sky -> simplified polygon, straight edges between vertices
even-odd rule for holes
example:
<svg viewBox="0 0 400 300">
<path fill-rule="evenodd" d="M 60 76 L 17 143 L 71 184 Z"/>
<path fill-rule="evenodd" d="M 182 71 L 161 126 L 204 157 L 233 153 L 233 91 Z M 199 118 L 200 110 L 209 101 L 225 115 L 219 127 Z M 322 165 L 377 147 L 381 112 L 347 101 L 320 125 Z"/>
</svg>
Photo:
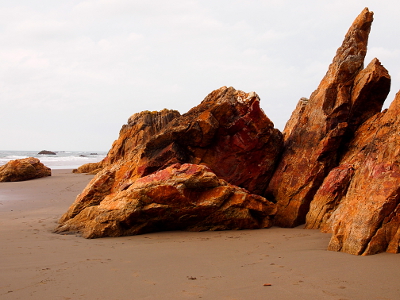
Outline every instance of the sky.
<svg viewBox="0 0 400 300">
<path fill-rule="evenodd" d="M 282 130 L 300 98 L 309 96 L 318 86 L 353 20 L 366 6 L 375 13 L 368 48 L 365 66 L 376 56 L 392 75 L 392 88 L 384 107 L 388 107 L 400 87 L 400 2 L 396 0 L 373 1 L 343 0 L 322 1 L 318 0 L 197 0 L 26 0 L 0 1 L 0 150 L 107 151 L 118 137 L 119 130 L 132 114 L 145 110 L 177 109 L 182 114 L 200 103 L 210 92 L 223 86 L 230 86 L 246 92 L 254 91 L 261 97 L 261 107 L 278 129 Z"/>
</svg>

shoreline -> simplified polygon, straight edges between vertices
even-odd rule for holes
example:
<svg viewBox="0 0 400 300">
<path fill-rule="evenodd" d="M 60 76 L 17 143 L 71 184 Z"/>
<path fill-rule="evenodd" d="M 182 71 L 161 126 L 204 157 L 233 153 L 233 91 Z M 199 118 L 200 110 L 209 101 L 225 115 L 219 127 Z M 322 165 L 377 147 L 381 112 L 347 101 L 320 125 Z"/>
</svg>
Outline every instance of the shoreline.
<svg viewBox="0 0 400 300">
<path fill-rule="evenodd" d="M 108 152 L 104 151 L 92 151 L 94 152 L 86 151 L 55 151 L 56 155 L 39 154 L 39 151 L 12 151 L 0 150 L 0 166 L 7 164 L 11 160 L 21 159 L 25 158 L 32 157 L 39 159 L 41 163 L 53 170 L 66 169 L 75 169 L 87 163 L 93 163 L 98 162 L 105 158 Z"/>
<path fill-rule="evenodd" d="M 73 235 L 62 235 L 52 233 L 59 219 L 94 175 L 74 174 L 71 169 L 52 169 L 52 176 L 23 182 L 0 183 L 0 299 L 7 299 L 284 299 L 400 299 L 400 288 L 398 284 L 400 255 L 384 253 L 363 257 L 326 250 L 330 236 L 319 231 L 299 228 L 289 229 L 273 227 L 269 229 L 205 232 L 165 232 L 114 238 L 105 238 L 89 240 Z"/>
</svg>

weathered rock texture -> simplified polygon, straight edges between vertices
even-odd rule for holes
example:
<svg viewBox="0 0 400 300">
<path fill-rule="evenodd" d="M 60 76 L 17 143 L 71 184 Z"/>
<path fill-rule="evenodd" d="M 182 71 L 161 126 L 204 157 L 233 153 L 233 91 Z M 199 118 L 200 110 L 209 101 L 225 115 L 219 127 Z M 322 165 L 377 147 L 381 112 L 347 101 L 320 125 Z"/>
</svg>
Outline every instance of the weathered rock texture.
<svg viewBox="0 0 400 300">
<path fill-rule="evenodd" d="M 0 167 L 0 182 L 8 182 L 23 181 L 42 177 L 51 176 L 51 169 L 45 166 L 41 163 L 39 159 L 31 157 L 28 158 L 13 160 L 4 165 Z"/>
<path fill-rule="evenodd" d="M 70 222 L 86 222 L 86 208 L 101 206 L 103 202 L 112 199 L 119 199 L 119 195 L 142 178 L 176 164 L 185 163 L 208 166 L 217 177 L 231 184 L 245 189 L 254 194 L 263 194 L 274 169 L 283 144 L 282 134 L 276 129 L 260 108 L 258 96 L 254 93 L 245 93 L 231 88 L 223 87 L 209 94 L 200 105 L 181 116 L 178 111 L 166 110 L 158 112 L 143 112 L 133 115 L 121 129 L 119 139 L 115 141 L 106 158 L 98 164 L 81 166 L 81 170 L 98 172 L 95 177 L 60 220 L 61 226 Z M 208 220 L 209 224 L 214 223 L 214 228 L 235 228 L 225 219 Z M 179 228 L 187 228 L 187 224 L 181 224 Z M 169 187 L 165 187 L 165 193 L 169 193 Z M 74 228 L 86 228 L 83 224 Z M 128 228 L 125 232 L 137 232 Z M 107 231 L 111 235 L 119 235 L 120 231 L 113 234 Z M 157 190 L 161 196 L 163 188 Z M 245 200 L 243 208 L 248 204 Z"/>
<path fill-rule="evenodd" d="M 245 229 L 264 228 L 272 225 L 271 217 L 275 212 L 275 205 L 260 196 L 250 194 L 245 190 L 220 179 L 206 166 L 190 164 L 175 164 L 171 166 L 152 174 L 136 180 L 133 184 L 116 194 L 106 197 L 99 205 L 86 207 L 74 218 L 70 219 L 57 228 L 56 232 L 80 232 L 85 238 L 94 238 L 110 236 L 132 235 L 155 231 L 176 230 L 202 231 L 207 230 Z"/>
<path fill-rule="evenodd" d="M 383 251 L 398 253 L 400 248 L 400 92 L 388 110 L 381 113 L 382 105 L 390 90 L 390 77 L 387 71 L 375 57 L 364 70 L 364 60 L 373 13 L 365 8 L 351 26 L 318 88 L 309 98 L 301 98 L 282 135 L 260 109 L 258 96 L 254 93 L 247 93 L 224 87 L 210 93 L 201 104 L 182 116 L 176 111 L 144 112 L 133 115 L 122 129 L 106 158 L 101 162 L 82 166 L 76 171 L 98 173 L 61 219 L 57 232 L 79 232 L 88 238 L 137 234 L 153 231 L 182 229 L 189 230 L 212 230 L 268 227 L 273 224 L 286 227 L 293 227 L 306 222 L 306 228 L 318 228 L 325 232 L 332 232 L 332 237 L 328 249 L 360 255 L 375 254 Z"/>
<path fill-rule="evenodd" d="M 342 146 L 347 144 L 358 126 L 370 116 L 379 112 L 390 88 L 390 78 L 387 72 L 375 58 L 366 69 L 362 71 L 373 14 L 368 9 L 364 9 L 351 26 L 327 73 L 321 82 L 317 90 L 313 93 L 308 101 L 301 100 L 284 130 L 284 150 L 279 165 L 271 180 L 266 196 L 276 201 L 278 210 L 275 221 L 277 226 L 293 227 L 304 223 L 311 202 L 316 192 L 331 169 L 337 166 Z"/>
<path fill-rule="evenodd" d="M 191 163 L 208 165 L 218 176 L 232 184 L 248 189 L 252 193 L 260 194 L 264 191 L 276 164 L 277 158 L 282 148 L 282 135 L 259 107 L 259 96 L 254 93 L 245 93 L 231 88 L 223 87 L 209 94 L 200 105 L 181 116 L 178 111 L 166 110 L 158 112 L 143 112 L 133 115 L 121 129 L 119 139 L 115 141 L 106 158 L 98 164 L 85 165 L 81 167 L 82 173 L 116 165 L 116 179 L 120 184 L 128 179 L 131 181 L 154 172 L 175 163 Z"/>
<path fill-rule="evenodd" d="M 398 254 L 400 245 L 400 118 L 400 93 L 398 93 L 394 101 L 387 111 L 374 115 L 359 128 L 339 166 L 332 170 L 317 193 L 307 217 L 307 228 L 320 228 L 324 231 L 333 233 L 328 249 L 360 255 L 374 254 L 385 251 Z"/>
<path fill-rule="evenodd" d="M 99 161 L 101 162 L 93 163 L 88 163 L 81 166 L 76 169 L 73 169 L 72 173 L 86 173 L 95 175 L 96 174 L 103 168 L 103 161 Z"/>
</svg>

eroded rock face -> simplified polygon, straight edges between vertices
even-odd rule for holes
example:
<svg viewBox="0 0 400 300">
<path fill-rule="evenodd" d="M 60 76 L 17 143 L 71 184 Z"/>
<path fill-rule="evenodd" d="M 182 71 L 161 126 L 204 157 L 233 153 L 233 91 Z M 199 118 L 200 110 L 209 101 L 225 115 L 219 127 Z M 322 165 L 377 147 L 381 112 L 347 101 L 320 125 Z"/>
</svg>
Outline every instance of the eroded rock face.
<svg viewBox="0 0 400 300">
<path fill-rule="evenodd" d="M 145 111 L 132 115 L 129 119 L 127 124 L 122 126 L 119 134 L 119 138 L 114 142 L 106 157 L 101 161 L 97 163 L 89 163 L 84 165 L 73 171 L 76 173 L 97 173 L 106 167 L 108 167 L 116 163 L 120 164 L 126 161 L 139 161 L 142 153 L 147 142 L 162 131 L 170 121 L 181 116 L 178 111 L 165 109 L 161 111 Z M 131 163 L 130 168 L 136 168 L 139 166 Z M 136 169 L 131 170 L 132 173 L 136 173 Z"/>
<path fill-rule="evenodd" d="M 323 231 L 327 232 L 331 231 L 330 226 L 327 222 L 332 212 L 337 206 L 346 193 L 354 174 L 354 166 L 362 162 L 364 159 L 359 160 L 359 156 L 354 156 L 350 162 L 349 155 L 356 153 L 361 147 L 365 147 L 365 140 L 358 138 L 354 139 L 354 131 L 348 131 L 348 139 L 342 147 L 344 156 L 341 160 L 339 166 L 331 171 L 325 179 L 323 183 L 316 193 L 311 203 L 309 212 L 306 221 L 306 228 L 319 228 Z M 362 123 L 366 117 L 377 116 L 389 91 L 390 85 L 390 77 L 386 69 L 380 63 L 376 58 L 356 77 L 352 95 L 352 109 L 354 112 L 349 123 L 351 128 L 357 128 L 357 123 Z M 357 132 L 358 136 L 368 134 L 371 138 L 371 124 L 368 128 L 364 126 Z M 362 130 L 368 131 L 363 133 Z"/>
<path fill-rule="evenodd" d="M 86 173 L 95 175 L 96 174 L 103 168 L 103 163 L 101 160 L 100 162 L 92 163 L 88 163 L 81 166 L 76 169 L 73 169 L 72 173 Z"/>
<path fill-rule="evenodd" d="M 196 231 L 213 230 L 266 228 L 272 225 L 271 218 L 274 214 L 276 209 L 274 204 L 260 196 L 248 193 L 245 189 L 234 186 L 219 178 L 207 166 L 190 164 L 175 164 L 137 180 L 130 185 L 122 187 L 119 191 L 109 195 L 97 205 L 88 206 L 81 210 L 72 218 L 60 224 L 55 232 L 78 232 L 87 238 L 95 238 L 109 236 L 133 235 L 156 231 L 175 230 L 187 230 Z M 75 207 L 80 205 L 76 202 Z M 99 181 L 90 184 L 97 184 Z"/>
<path fill-rule="evenodd" d="M 282 148 L 282 135 L 260 108 L 258 95 L 254 93 L 245 93 L 231 88 L 223 87 L 209 94 L 198 106 L 181 116 L 178 111 L 164 110 L 160 112 L 143 112 L 133 115 L 121 129 L 119 139 L 115 141 L 106 158 L 101 162 L 95 165 L 85 165 L 81 167 L 82 172 L 118 165 L 116 173 L 116 181 L 121 182 L 127 179 L 132 180 L 145 176 L 175 163 L 185 163 L 206 164 L 221 178 L 233 184 L 246 188 L 251 192 L 260 194 L 264 191 L 276 164 L 277 158 Z"/>
<path fill-rule="evenodd" d="M 331 169 L 337 166 L 342 146 L 347 143 L 352 136 L 354 131 L 362 122 L 375 113 L 379 112 L 390 88 L 390 78 L 386 71 L 377 60 L 373 60 L 366 69 L 362 71 L 373 14 L 368 9 L 364 9 L 362 13 L 356 18 L 346 35 L 342 45 L 338 50 L 328 71 L 317 89 L 306 102 L 299 103 L 284 132 L 284 150 L 279 165 L 270 182 L 266 196 L 277 201 L 278 208 L 276 219 L 276 225 L 286 227 L 293 227 L 304 223 L 311 202 L 316 192 Z"/>
<path fill-rule="evenodd" d="M 373 14 L 365 8 L 351 26 L 327 73 L 310 99 L 301 98 L 282 135 L 260 109 L 258 95 L 224 87 L 210 93 L 201 104 L 182 116 L 176 111 L 144 112 L 133 115 L 122 129 L 106 158 L 100 163 L 81 166 L 77 171 L 98 173 L 60 220 L 57 232 L 78 232 L 88 238 L 129 235 L 165 230 L 212 230 L 268 227 L 273 224 L 285 227 L 293 227 L 306 222 L 306 228 L 318 228 L 325 232 L 332 232 L 332 237 L 328 249 L 360 255 L 375 254 L 383 251 L 399 253 L 400 240 L 400 93 L 387 111 L 380 112 L 390 88 L 390 75 L 376 58 L 363 70 L 364 60 Z"/>
<path fill-rule="evenodd" d="M 258 95 L 254 93 L 246 93 L 238 91 L 231 87 L 223 87 L 209 94 L 198 106 L 181 116 L 178 111 L 164 110 L 160 112 L 143 112 L 134 115 L 129 119 L 128 124 L 122 127 L 119 138 L 114 143 L 106 158 L 101 163 L 82 166 L 77 172 L 98 171 L 107 166 L 118 164 L 118 169 L 115 175 L 118 182 L 140 178 L 175 163 L 185 163 L 206 164 L 221 178 L 233 184 L 247 189 L 253 193 L 262 194 L 265 189 L 274 169 L 283 144 L 282 135 L 260 108 Z"/>
<path fill-rule="evenodd" d="M 223 87 L 209 94 L 199 105 L 182 116 L 177 111 L 165 110 L 158 112 L 144 112 L 133 115 L 121 129 L 119 139 L 115 141 L 106 158 L 96 165 L 85 165 L 80 168 L 91 171 L 96 170 L 97 174 L 60 220 L 61 226 L 70 222 L 87 222 L 86 218 L 81 218 L 83 212 L 87 212 L 86 208 L 101 206 L 103 202 L 115 197 L 143 178 L 177 164 L 205 165 L 220 179 L 247 190 L 252 194 L 262 194 L 272 174 L 283 144 L 282 134 L 273 125 L 260 108 L 258 94 L 239 91 L 232 88 Z M 170 188 L 165 186 L 166 194 Z M 241 204 L 246 206 L 247 200 Z"/>
<path fill-rule="evenodd" d="M 173 140 L 182 145 L 188 150 L 189 162 L 199 164 L 204 164 L 208 166 L 221 178 L 232 184 L 245 188 L 252 193 L 259 194 L 263 193 L 272 174 L 283 145 L 282 135 L 260 108 L 260 100 L 257 94 L 253 92 L 249 93 L 238 91 L 232 88 L 223 87 L 209 94 L 200 105 L 192 109 L 181 118 L 173 121 L 165 132 L 171 128 L 176 136 Z M 149 150 L 156 145 L 164 140 L 162 133 L 159 140 L 154 138 L 154 144 L 149 145 Z M 180 124 L 188 124 L 187 128 L 183 129 Z"/>
<path fill-rule="evenodd" d="M 332 170 L 317 193 L 307 217 L 307 228 L 320 228 L 326 232 L 332 232 L 332 237 L 328 249 L 359 255 L 373 254 L 385 251 L 393 253 L 399 253 L 400 236 L 400 98 L 399 92 L 388 110 L 375 115 L 365 122 L 357 131 L 338 167 Z M 339 193 L 340 187 L 344 188 Z"/>
<path fill-rule="evenodd" d="M 41 163 L 39 159 L 31 157 L 28 158 L 13 160 L 4 165 L 0 167 L 0 182 L 8 182 L 23 181 L 42 177 L 51 176 L 51 169 L 45 166 Z"/>
<path fill-rule="evenodd" d="M 354 132 L 358 127 L 361 124 L 369 118 L 381 111 L 383 104 L 387 97 L 390 91 L 391 78 L 387 70 L 383 67 L 378 59 L 374 58 L 365 69 L 360 72 L 355 79 L 351 95 L 351 111 L 349 120 L 350 132 Z"/>
</svg>

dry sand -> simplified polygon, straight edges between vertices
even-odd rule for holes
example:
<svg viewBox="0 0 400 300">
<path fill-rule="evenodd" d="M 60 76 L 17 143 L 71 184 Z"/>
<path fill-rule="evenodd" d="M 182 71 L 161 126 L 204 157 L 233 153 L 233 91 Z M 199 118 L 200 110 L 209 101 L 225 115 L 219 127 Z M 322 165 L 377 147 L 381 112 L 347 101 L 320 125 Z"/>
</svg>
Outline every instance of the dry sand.
<svg viewBox="0 0 400 300">
<path fill-rule="evenodd" d="M 167 232 L 127 237 L 89 240 L 71 235 L 60 235 L 52 233 L 57 221 L 93 176 L 72 174 L 70 170 L 53 170 L 53 177 L 15 183 L 0 183 L 0 299 L 307 299 L 400 299 L 400 255 L 385 253 L 367 257 L 325 251 L 330 237 L 315 230 L 271 228 L 272 229 L 196 233 L 190 232 Z"/>
</svg>

